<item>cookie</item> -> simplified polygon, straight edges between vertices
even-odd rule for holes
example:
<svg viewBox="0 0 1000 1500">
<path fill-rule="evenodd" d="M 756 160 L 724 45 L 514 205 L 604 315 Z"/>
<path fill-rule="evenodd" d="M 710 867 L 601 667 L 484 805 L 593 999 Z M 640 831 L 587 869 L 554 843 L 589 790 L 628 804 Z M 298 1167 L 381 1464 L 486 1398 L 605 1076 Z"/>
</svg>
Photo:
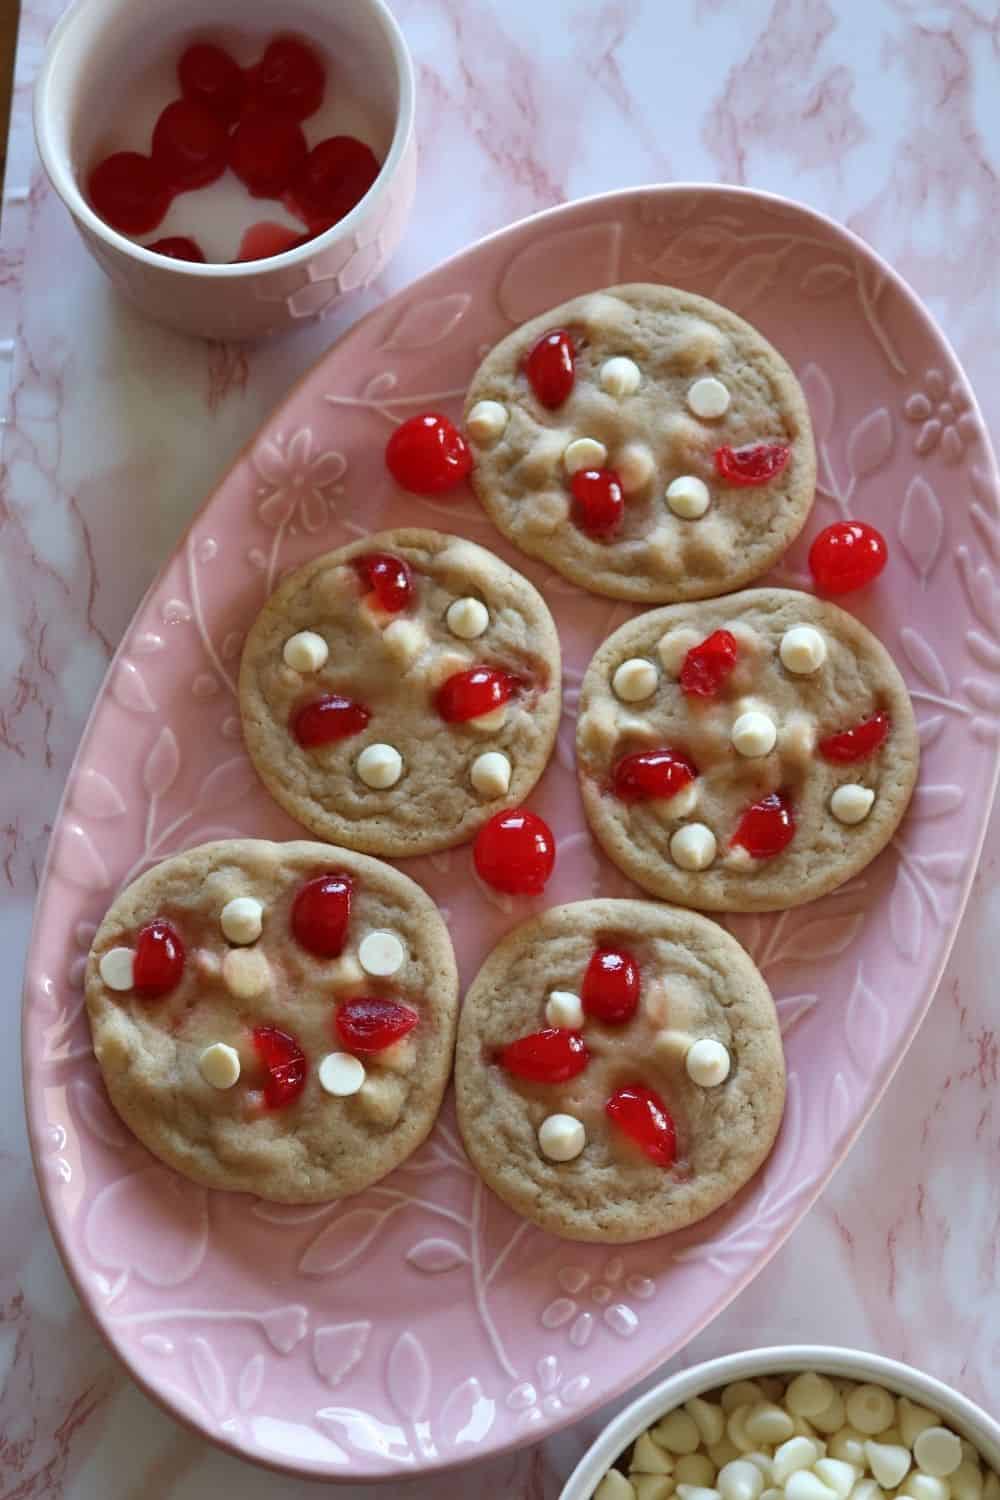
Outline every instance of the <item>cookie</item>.
<svg viewBox="0 0 1000 1500">
<path fill-rule="evenodd" d="M 780 1032 L 770 991 L 747 954 L 728 933 L 705 917 L 655 902 L 601 899 L 554 908 L 516 928 L 490 954 L 466 995 L 460 1020 L 455 1079 L 459 1123 L 467 1151 L 486 1182 L 509 1205 L 550 1232 L 578 1240 L 626 1243 L 682 1229 L 727 1202 L 755 1173 L 774 1144 L 784 1105 L 785 1075 Z"/>
<path fill-rule="evenodd" d="M 560 713 L 560 651 L 552 616 L 534 586 L 492 553 L 466 540 L 428 530 L 404 529 L 372 535 L 312 561 L 284 581 L 254 622 L 244 647 L 239 684 L 244 739 L 257 771 L 271 795 L 291 816 L 319 837 L 369 853 L 400 857 L 446 849 L 469 839 L 494 813 L 522 802 L 541 776 L 553 747 Z"/>
<path fill-rule="evenodd" d="M 95 1052 L 113 1106 L 152 1154 L 195 1182 L 289 1204 L 325 1201 L 360 1191 L 396 1167 L 422 1143 L 434 1123 L 450 1073 L 457 1011 L 457 972 L 448 932 L 431 898 L 409 878 L 377 860 L 310 842 L 275 843 L 240 838 L 212 843 L 171 857 L 138 878 L 117 897 L 95 936 L 86 974 L 86 1001 Z"/>
<path fill-rule="evenodd" d="M 593 831 L 611 859 L 641 887 L 664 899 L 706 910 L 761 911 L 797 906 L 827 893 L 863 869 L 887 844 L 905 813 L 918 773 L 919 741 L 906 684 L 884 647 L 861 623 L 836 606 L 801 592 L 764 588 L 710 602 L 673 606 L 640 615 L 616 630 L 594 655 L 582 683 L 577 734 L 578 769 L 585 811 Z"/>
<path fill-rule="evenodd" d="M 815 452 L 805 397 L 787 362 L 750 324 L 710 300 L 670 287 L 635 283 L 581 296 L 534 319 L 503 339 L 486 357 L 469 385 L 464 424 L 476 458 L 471 480 L 487 512 L 504 536 L 581 587 L 613 598 L 653 603 L 712 597 L 741 587 L 768 570 L 800 532 L 814 499 Z"/>
</svg>

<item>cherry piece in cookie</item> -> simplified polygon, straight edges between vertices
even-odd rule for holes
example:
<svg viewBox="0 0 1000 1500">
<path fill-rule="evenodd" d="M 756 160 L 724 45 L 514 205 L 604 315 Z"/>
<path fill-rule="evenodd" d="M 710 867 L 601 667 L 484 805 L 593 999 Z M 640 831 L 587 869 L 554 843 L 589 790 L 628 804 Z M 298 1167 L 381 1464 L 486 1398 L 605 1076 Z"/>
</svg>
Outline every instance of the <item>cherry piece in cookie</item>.
<svg viewBox="0 0 1000 1500">
<path fill-rule="evenodd" d="M 850 592 L 871 582 L 881 574 L 888 560 L 888 548 L 884 537 L 875 527 L 859 521 L 846 521 L 832 524 L 819 533 L 811 545 L 808 558 L 810 568 L 818 588 L 828 595 L 839 595 Z"/>
<path fill-rule="evenodd" d="M 692 761 L 681 752 L 668 747 L 629 754 L 617 762 L 612 773 L 612 785 L 615 796 L 626 803 L 672 798 L 694 781 L 698 773 Z"/>
<path fill-rule="evenodd" d="M 263 110 L 256 110 L 243 117 L 229 140 L 229 165 L 253 197 L 278 198 L 284 193 L 307 154 L 307 144 L 299 123 L 288 116 Z"/>
<path fill-rule="evenodd" d="M 145 234 L 156 228 L 166 214 L 171 198 L 170 188 L 159 165 L 150 158 L 134 152 L 120 152 L 106 158 L 95 167 L 88 180 L 88 194 L 92 207 L 112 228 L 131 235 Z"/>
<path fill-rule="evenodd" d="M 679 678 L 681 688 L 685 695 L 712 698 L 716 696 L 734 668 L 737 660 L 737 644 L 735 638 L 729 630 L 721 629 L 715 631 L 704 640 L 690 649 L 685 657 Z"/>
<path fill-rule="evenodd" d="M 526 376 L 538 401 L 549 410 L 554 410 L 563 404 L 573 389 L 575 378 L 575 351 L 571 335 L 564 329 L 554 329 L 543 334 L 526 356 L 523 367 Z"/>
<path fill-rule="evenodd" d="M 369 710 L 354 701 L 333 693 L 306 705 L 295 714 L 292 723 L 292 733 L 299 744 L 305 748 L 311 748 L 332 743 L 359 733 L 366 727 L 371 716 Z"/>
<path fill-rule="evenodd" d="M 489 885 L 508 894 L 540 894 L 551 875 L 555 862 L 556 846 L 551 830 L 542 818 L 524 809 L 512 809 L 495 815 L 479 830 L 474 847 L 474 863 L 479 876 Z"/>
<path fill-rule="evenodd" d="M 738 487 L 755 487 L 767 484 L 784 470 L 789 460 L 791 449 L 789 444 L 778 442 L 764 442 L 745 445 L 735 449 L 726 445 L 721 446 L 715 451 L 714 460 L 717 474 L 730 485 Z"/>
<path fill-rule="evenodd" d="M 315 232 L 321 232 L 335 224 L 352 210 L 374 183 L 380 170 L 379 164 L 370 147 L 351 136 L 335 136 L 320 142 L 311 150 L 293 177 L 286 196 L 286 206 Z"/>
<path fill-rule="evenodd" d="M 218 179 L 226 169 L 228 138 L 226 126 L 206 107 L 190 99 L 180 99 L 169 104 L 161 113 L 154 128 L 152 139 L 152 156 L 173 192 L 184 192 L 204 186 Z"/>
<path fill-rule="evenodd" d="M 325 90 L 325 70 L 314 50 L 305 43 L 293 37 L 278 37 L 269 44 L 258 64 L 248 74 L 246 107 L 250 110 L 264 109 L 297 121 L 305 120 L 321 106 Z"/>
<path fill-rule="evenodd" d="M 570 487 L 574 503 L 573 512 L 574 520 L 582 531 L 598 539 L 612 535 L 620 526 L 624 511 L 624 503 L 622 487 L 617 473 L 607 469 L 582 469 L 573 474 Z"/>
<path fill-rule="evenodd" d="M 619 1088 L 606 1103 L 605 1111 L 612 1123 L 633 1141 L 649 1159 L 662 1168 L 669 1169 L 675 1162 L 677 1151 L 676 1129 L 672 1118 L 664 1103 L 657 1093 L 640 1083 L 632 1083 Z"/>
<path fill-rule="evenodd" d="M 881 748 L 887 737 L 891 727 L 891 721 L 888 714 L 880 712 L 851 728 L 829 736 L 818 743 L 817 752 L 824 759 L 835 764 L 848 764 L 868 758 Z"/>
<path fill-rule="evenodd" d="M 326 874 L 304 884 L 297 893 L 292 906 L 290 924 L 295 939 L 308 952 L 320 958 L 337 958 L 343 953 L 351 911 L 352 882 L 349 876 L 341 874 Z"/>
<path fill-rule="evenodd" d="M 785 793 L 777 792 L 765 796 L 745 811 L 731 840 L 731 845 L 745 848 L 754 858 L 769 859 L 781 853 L 793 839 L 796 829 L 794 810 Z"/>
<path fill-rule="evenodd" d="M 501 707 L 510 700 L 519 685 L 519 680 L 510 673 L 484 666 L 478 666 L 450 676 L 440 687 L 435 696 L 435 706 L 441 718 L 447 723 L 461 723 L 484 716 Z"/>
<path fill-rule="evenodd" d="M 183 97 L 203 106 L 225 125 L 233 125 L 239 117 L 245 88 L 244 72 L 225 50 L 213 44 L 197 43 L 187 48 L 179 60 L 177 71 Z"/>
<path fill-rule="evenodd" d="M 133 985 L 135 993 L 145 998 L 159 998 L 174 989 L 181 980 L 185 963 L 185 947 L 175 928 L 167 920 L 157 919 L 142 928 L 137 938 L 133 972 Z"/>
<path fill-rule="evenodd" d="M 363 997 L 346 1001 L 338 1007 L 335 1020 L 337 1034 L 342 1044 L 351 1051 L 363 1054 L 377 1053 L 392 1045 L 410 1033 L 418 1023 L 419 1015 L 410 1008 L 397 1002 L 378 997 Z"/>
<path fill-rule="evenodd" d="M 581 989 L 581 1001 L 585 1014 L 610 1025 L 621 1025 L 631 1019 L 638 1007 L 640 990 L 640 973 L 638 964 L 632 954 L 625 950 L 603 947 L 596 949 L 589 962 Z"/>
<path fill-rule="evenodd" d="M 199 263 L 204 263 L 206 258 L 203 251 L 196 241 L 189 237 L 183 236 L 167 236 L 145 247 L 156 253 L 173 259 Z"/>
<path fill-rule="evenodd" d="M 437 413 L 425 413 L 411 418 L 401 424 L 389 439 L 386 448 L 386 462 L 392 476 L 401 487 L 413 493 L 431 496 L 450 490 L 462 482 L 472 469 L 472 453 L 463 436 L 447 417 Z"/>
<path fill-rule="evenodd" d="M 412 573 L 407 563 L 402 559 L 387 553 L 372 553 L 353 559 L 353 565 L 366 588 L 374 593 L 379 606 L 388 613 L 397 613 L 407 608 L 411 603 L 413 588 Z"/>
<path fill-rule="evenodd" d="M 563 1028 L 548 1028 L 539 1032 L 524 1036 L 508 1044 L 500 1050 L 496 1061 L 511 1075 L 536 1083 L 563 1083 L 585 1070 L 591 1055 L 579 1031 Z"/>
<path fill-rule="evenodd" d="M 292 1103 L 299 1096 L 305 1084 L 308 1068 L 304 1052 L 293 1036 L 275 1026 L 259 1026 L 253 1032 L 254 1046 L 265 1075 L 263 1091 L 266 1103 L 270 1109 L 280 1109 Z"/>
</svg>

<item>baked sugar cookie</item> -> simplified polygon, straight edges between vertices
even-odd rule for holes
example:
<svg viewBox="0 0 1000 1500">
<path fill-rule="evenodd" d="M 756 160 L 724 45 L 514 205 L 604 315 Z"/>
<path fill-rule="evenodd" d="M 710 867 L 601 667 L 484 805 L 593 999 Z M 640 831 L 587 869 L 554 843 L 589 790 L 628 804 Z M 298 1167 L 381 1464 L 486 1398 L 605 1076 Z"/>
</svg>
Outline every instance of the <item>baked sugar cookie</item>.
<svg viewBox="0 0 1000 1500">
<path fill-rule="evenodd" d="M 173 856 L 144 874 L 118 896 L 95 935 L 86 976 L 86 1000 L 95 1051 L 113 1106 L 141 1142 L 161 1160 L 195 1182 L 287 1203 L 325 1201 L 360 1191 L 389 1172 L 421 1144 L 433 1126 L 450 1073 L 457 1011 L 457 972 L 448 932 L 433 902 L 412 880 L 380 861 L 308 841 L 283 844 L 247 839 L 216 842 Z"/>
<path fill-rule="evenodd" d="M 585 589 L 616 598 L 651 603 L 716 596 L 740 587 L 767 571 L 800 532 L 814 499 L 815 454 L 807 407 L 801 388 L 784 359 L 748 322 L 705 298 L 665 286 L 635 283 L 581 296 L 532 320 L 501 341 L 486 357 L 469 385 L 464 425 L 476 459 L 471 480 L 493 522 L 513 542 Z"/>
<path fill-rule="evenodd" d="M 578 769 L 587 820 L 609 857 L 640 886 L 662 898 L 705 910 L 760 911 L 796 906 L 825 894 L 863 869 L 888 843 L 906 810 L 918 774 L 919 744 L 912 706 L 902 677 L 884 647 L 864 626 L 840 608 L 801 592 L 764 588 L 698 604 L 678 605 L 642 614 L 616 630 L 594 655 L 582 683 L 577 734 Z"/>
<path fill-rule="evenodd" d="M 404 529 L 369 536 L 310 562 L 283 582 L 251 627 L 241 659 L 240 699 L 246 747 L 268 791 L 290 815 L 319 837 L 366 852 L 401 858 L 447 848 L 469 839 L 494 813 L 523 801 L 541 776 L 553 747 L 560 713 L 560 650 L 554 623 L 542 598 L 527 580 L 486 549 L 456 537 L 426 530 Z"/>
<path fill-rule="evenodd" d="M 480 1174 L 503 1200 L 548 1231 L 573 1239 L 625 1243 L 684 1228 L 725 1203 L 753 1176 L 771 1149 L 784 1110 L 785 1072 L 779 1027 L 770 991 L 743 948 L 718 925 L 694 913 L 647 901 L 591 900 L 552 909 L 514 929 L 491 953 L 465 996 L 459 1028 L 455 1081 L 459 1123 L 467 1151 Z"/>
</svg>

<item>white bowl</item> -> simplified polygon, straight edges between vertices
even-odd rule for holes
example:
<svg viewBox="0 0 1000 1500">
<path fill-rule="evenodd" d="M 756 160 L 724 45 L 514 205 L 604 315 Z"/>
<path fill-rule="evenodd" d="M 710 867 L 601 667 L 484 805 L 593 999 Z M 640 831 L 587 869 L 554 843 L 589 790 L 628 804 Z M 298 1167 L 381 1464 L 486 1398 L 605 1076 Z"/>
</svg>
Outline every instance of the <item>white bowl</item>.
<svg viewBox="0 0 1000 1500">
<path fill-rule="evenodd" d="M 881 1385 L 941 1414 L 948 1425 L 974 1445 L 988 1465 L 1000 1470 L 1000 1424 L 968 1399 L 936 1379 L 899 1362 L 862 1351 L 823 1345 L 794 1345 L 747 1351 L 702 1363 L 671 1376 L 633 1402 L 607 1426 L 580 1461 L 563 1488 L 559 1500 L 590 1500 L 595 1488 L 620 1454 L 643 1432 L 666 1413 L 694 1397 L 739 1380 L 811 1370 L 827 1375 Z"/>
<path fill-rule="evenodd" d="M 416 177 L 413 67 L 405 41 L 384 0 L 284 0 L 277 6 L 258 0 L 75 0 L 53 29 L 34 91 L 34 124 L 39 153 L 48 176 L 72 216 L 87 247 L 115 285 L 139 309 L 153 319 L 183 331 L 215 338 L 244 339 L 281 331 L 328 312 L 347 294 L 369 283 L 381 272 L 401 237 L 412 204 Z M 184 262 L 157 255 L 111 228 L 93 211 L 78 183 L 88 169 L 101 134 L 138 80 L 183 37 L 228 31 L 263 37 L 280 30 L 307 35 L 348 74 L 378 124 L 383 164 L 376 182 L 357 206 L 336 225 L 306 244 L 265 260 L 232 264 Z"/>
</svg>

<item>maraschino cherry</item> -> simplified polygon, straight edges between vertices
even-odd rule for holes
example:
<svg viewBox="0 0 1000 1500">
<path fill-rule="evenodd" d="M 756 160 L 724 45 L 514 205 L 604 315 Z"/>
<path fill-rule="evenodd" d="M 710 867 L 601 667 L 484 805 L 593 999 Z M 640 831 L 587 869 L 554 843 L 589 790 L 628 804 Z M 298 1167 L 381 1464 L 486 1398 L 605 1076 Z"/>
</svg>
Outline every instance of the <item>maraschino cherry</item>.
<svg viewBox="0 0 1000 1500">
<path fill-rule="evenodd" d="M 624 497 L 619 477 L 615 471 L 604 469 L 579 470 L 571 477 L 570 488 L 574 503 L 573 518 L 580 529 L 597 540 L 609 537 L 620 527 L 624 512 Z"/>
<path fill-rule="evenodd" d="M 302 1091 L 305 1084 L 308 1068 L 305 1054 L 296 1039 L 288 1033 L 274 1026 L 258 1026 L 252 1033 L 254 1046 L 265 1075 L 264 1096 L 268 1107 L 275 1109 L 283 1108 L 293 1102 Z"/>
<path fill-rule="evenodd" d="M 235 124 L 239 117 L 245 90 L 244 72 L 225 50 L 218 46 L 206 43 L 196 43 L 186 49 L 178 63 L 178 78 L 184 97 L 202 105 L 225 125 Z"/>
<path fill-rule="evenodd" d="M 174 192 L 184 192 L 204 186 L 218 179 L 225 170 L 227 162 L 228 136 L 226 126 L 207 108 L 198 102 L 183 98 L 170 103 L 161 113 L 154 128 L 152 140 L 152 157 L 163 173 L 168 184 Z"/>
<path fill-rule="evenodd" d="M 154 252 L 172 259 L 201 263 L 205 262 L 205 255 L 198 243 L 190 237 L 182 236 L 168 236 L 150 244 L 146 248 Z"/>
<path fill-rule="evenodd" d="M 888 548 L 884 536 L 871 524 L 855 521 L 833 523 L 819 533 L 810 547 L 808 562 L 818 588 L 826 594 L 839 595 L 850 592 L 871 582 L 881 574 L 888 560 Z"/>
<path fill-rule="evenodd" d="M 768 483 L 785 469 L 789 460 L 791 450 L 789 444 L 778 442 L 762 442 L 746 445 L 735 449 L 726 445 L 720 446 L 713 455 L 717 474 L 730 485 L 738 487 L 757 487 Z"/>
<path fill-rule="evenodd" d="M 682 691 L 689 696 L 712 698 L 716 696 L 736 665 L 738 652 L 735 638 L 729 630 L 721 629 L 715 631 L 688 651 L 683 662 L 679 680 Z"/>
<path fill-rule="evenodd" d="M 693 763 L 685 754 L 668 747 L 633 753 L 625 756 L 616 763 L 612 773 L 612 785 L 615 796 L 625 803 L 672 798 L 693 782 L 698 773 Z"/>
<path fill-rule="evenodd" d="M 452 675 L 438 688 L 434 701 L 438 714 L 447 723 L 461 723 L 486 715 L 508 702 L 518 687 L 520 681 L 508 672 L 483 666 L 478 666 Z"/>
<path fill-rule="evenodd" d="M 447 417 L 437 413 L 425 413 L 413 417 L 402 423 L 389 439 L 386 449 L 386 462 L 392 476 L 401 487 L 413 493 L 431 496 L 450 490 L 462 482 L 470 472 L 473 464 L 472 454 L 464 437 Z"/>
<path fill-rule="evenodd" d="M 515 1040 L 500 1050 L 497 1061 L 511 1075 L 536 1083 L 563 1083 L 576 1076 L 586 1068 L 591 1055 L 579 1031 L 562 1028 L 548 1028 Z"/>
<path fill-rule="evenodd" d="M 379 164 L 370 147 L 351 136 L 334 136 L 315 145 L 292 179 L 286 197 L 286 206 L 306 223 L 313 232 L 320 232 L 332 226 L 352 210 L 374 183 L 380 170 Z"/>
<path fill-rule="evenodd" d="M 743 814 L 731 841 L 731 845 L 743 847 L 754 857 L 760 859 L 772 858 L 783 851 L 793 839 L 796 831 L 796 823 L 793 806 L 785 793 L 776 792 L 767 795 L 749 807 Z"/>
<path fill-rule="evenodd" d="M 242 117 L 228 143 L 229 165 L 254 197 L 280 198 L 309 152 L 300 124 L 290 116 L 256 108 Z"/>
<path fill-rule="evenodd" d="M 309 953 L 322 958 L 337 958 L 343 952 L 350 918 L 353 883 L 347 874 L 327 874 L 312 879 L 299 889 L 292 904 L 290 926 L 296 941 Z"/>
<path fill-rule="evenodd" d="M 530 350 L 523 363 L 524 372 L 538 401 L 548 409 L 556 409 L 567 399 L 573 388 L 575 379 L 575 351 L 571 335 L 564 329 L 555 329 L 545 333 Z"/>
<path fill-rule="evenodd" d="M 293 121 L 302 121 L 314 113 L 322 103 L 325 87 L 325 71 L 318 57 L 308 45 L 294 37 L 279 37 L 270 42 L 258 64 L 248 71 L 245 108 L 250 111 L 259 109 L 285 116 Z"/>
<path fill-rule="evenodd" d="M 175 928 L 166 920 L 158 918 L 143 927 L 138 934 L 133 965 L 133 986 L 135 993 L 144 998 L 159 998 L 173 990 L 182 978 L 185 962 L 185 947 Z"/>
<path fill-rule="evenodd" d="M 625 949 L 601 946 L 595 951 L 590 960 L 581 986 L 581 1001 L 585 1014 L 610 1025 L 621 1025 L 630 1020 L 638 1007 L 640 990 L 640 970 L 634 956 Z"/>
<path fill-rule="evenodd" d="M 361 732 L 367 725 L 371 716 L 370 711 L 361 704 L 340 695 L 330 694 L 300 708 L 293 717 L 291 727 L 292 735 L 303 748 L 313 748 L 336 742 Z"/>
<path fill-rule="evenodd" d="M 410 1008 L 397 1002 L 379 997 L 361 997 L 344 1002 L 337 1009 L 335 1021 L 337 1033 L 342 1044 L 354 1053 L 369 1054 L 380 1052 L 409 1034 L 419 1022 L 419 1015 Z"/>
<path fill-rule="evenodd" d="M 405 560 L 394 555 L 385 553 L 372 553 L 353 558 L 353 565 L 365 587 L 375 595 L 378 604 L 386 613 L 397 613 L 407 608 L 411 602 L 413 585 L 411 571 Z"/>
<path fill-rule="evenodd" d="M 677 1154 L 676 1128 L 668 1109 L 658 1094 L 641 1083 L 631 1083 L 618 1089 L 605 1104 L 606 1113 L 614 1125 L 632 1140 L 649 1159 L 666 1170 L 673 1165 Z"/>
<path fill-rule="evenodd" d="M 170 204 L 171 192 L 161 167 L 150 158 L 135 152 L 120 152 L 107 157 L 94 168 L 88 180 L 88 194 L 94 210 L 113 228 L 130 235 L 141 235 L 152 231 L 161 222 Z"/>
<path fill-rule="evenodd" d="M 538 895 L 542 892 L 554 868 L 556 850 L 555 841 L 550 828 L 540 817 L 524 809 L 517 808 L 495 814 L 480 830 L 474 848 L 474 863 L 479 876 L 488 884 L 505 893 Z"/>
<path fill-rule="evenodd" d="M 888 714 L 880 711 L 852 728 L 833 734 L 818 742 L 817 751 L 822 758 L 834 764 L 847 764 L 866 759 L 880 749 L 887 737 L 891 727 L 891 721 Z"/>
</svg>

